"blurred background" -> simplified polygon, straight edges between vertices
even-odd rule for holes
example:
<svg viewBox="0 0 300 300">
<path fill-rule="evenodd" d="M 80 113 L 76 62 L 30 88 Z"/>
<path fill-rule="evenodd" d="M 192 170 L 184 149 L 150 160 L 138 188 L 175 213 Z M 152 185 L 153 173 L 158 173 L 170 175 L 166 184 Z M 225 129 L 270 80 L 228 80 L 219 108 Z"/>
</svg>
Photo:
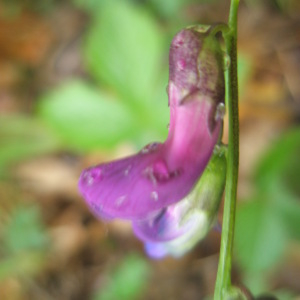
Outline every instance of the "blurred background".
<svg viewBox="0 0 300 300">
<path fill-rule="evenodd" d="M 133 236 L 130 224 L 119 221 L 104 223 L 94 218 L 77 192 L 77 180 L 82 169 L 100 162 L 131 154 L 153 140 L 162 141 L 166 137 L 169 118 L 166 89 L 168 77 L 168 50 L 172 36 L 184 26 L 201 23 L 226 22 L 230 1 L 218 0 L 1 0 L 0 9 L 0 300 L 49 300 L 176 299 L 212 299 L 218 263 L 220 233 L 214 230 L 191 253 L 180 259 L 148 260 L 143 251 L 143 245 Z M 240 91 L 240 170 L 233 278 L 236 284 L 247 287 L 256 296 L 269 291 L 280 299 L 300 299 L 300 35 L 300 2 L 296 0 L 243 0 L 240 5 L 238 54 Z"/>
</svg>

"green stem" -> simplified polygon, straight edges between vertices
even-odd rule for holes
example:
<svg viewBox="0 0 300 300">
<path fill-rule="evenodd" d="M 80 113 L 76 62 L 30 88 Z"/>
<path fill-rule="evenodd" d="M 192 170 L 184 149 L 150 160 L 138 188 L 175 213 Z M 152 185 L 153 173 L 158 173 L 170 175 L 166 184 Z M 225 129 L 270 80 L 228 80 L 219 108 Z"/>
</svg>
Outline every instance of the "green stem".
<svg viewBox="0 0 300 300">
<path fill-rule="evenodd" d="M 226 85 L 226 101 L 228 113 L 228 144 L 227 167 L 227 177 L 225 191 L 225 198 L 223 218 L 221 242 L 219 263 L 214 298 L 216 300 L 221 300 L 226 299 L 232 290 L 231 279 L 232 254 L 235 224 L 236 200 L 238 176 L 239 156 L 239 129 L 238 106 L 238 89 L 237 66 L 237 13 L 239 0 L 231 0 L 230 13 L 228 23 L 229 30 L 223 33 L 227 52 L 230 58 L 230 65 L 226 73 L 225 79 Z"/>
</svg>

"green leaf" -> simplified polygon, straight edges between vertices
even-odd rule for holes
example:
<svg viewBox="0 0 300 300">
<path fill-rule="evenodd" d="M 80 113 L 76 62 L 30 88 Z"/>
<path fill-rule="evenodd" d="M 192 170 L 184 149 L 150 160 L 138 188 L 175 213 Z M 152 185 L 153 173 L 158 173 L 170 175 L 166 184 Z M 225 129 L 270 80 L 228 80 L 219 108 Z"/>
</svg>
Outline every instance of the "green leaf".
<svg viewBox="0 0 300 300">
<path fill-rule="evenodd" d="M 282 201 L 282 217 L 289 231 L 289 235 L 293 238 L 300 240 L 300 209 L 299 200 L 295 201 L 285 201 L 287 202 Z"/>
<path fill-rule="evenodd" d="M 1 116 L 0 129 L 0 173 L 4 172 L 6 167 L 11 164 L 34 156 L 50 152 L 58 148 L 58 141 L 50 133 L 39 121 L 29 117 L 20 115 L 12 115 L 10 116 Z"/>
<path fill-rule="evenodd" d="M 1 224 L 1 252 L 2 256 L 0 262 L 0 280 L 10 276 L 23 275 L 27 277 L 35 274 L 40 271 L 46 260 L 46 255 L 49 244 L 49 238 L 45 229 L 42 224 L 39 211 L 37 206 L 25 206 L 16 206 L 7 220 Z"/>
<path fill-rule="evenodd" d="M 41 223 L 40 216 L 39 212 L 37 208 L 33 206 L 29 207 L 22 206 L 16 208 L 13 212 L 11 216 L 10 221 L 4 226 L 3 233 L 3 244 L 7 253 L 11 255 L 17 253 L 25 252 L 28 251 L 41 250 L 45 249 L 48 243 L 48 238 L 44 229 Z"/>
<path fill-rule="evenodd" d="M 267 279 L 266 272 L 259 271 L 257 272 L 252 272 L 246 271 L 243 277 L 243 285 L 247 287 L 252 294 L 256 296 L 268 290 L 269 290 L 268 283 Z"/>
<path fill-rule="evenodd" d="M 256 184 L 260 190 L 265 191 L 267 190 L 272 191 L 276 187 L 278 180 L 287 184 L 291 186 L 292 182 L 295 189 L 299 189 L 300 171 L 300 163 L 299 159 L 300 145 L 300 127 L 297 127 L 285 133 L 281 137 L 266 154 L 262 159 L 256 171 L 255 178 Z"/>
<path fill-rule="evenodd" d="M 149 0 L 149 1 L 151 4 L 159 13 L 161 15 L 164 17 L 169 18 L 175 15 L 177 16 L 180 10 L 181 9 L 182 9 L 184 5 L 191 2 L 195 2 L 197 0 L 167 0 L 163 1 L 157 0 Z"/>
<path fill-rule="evenodd" d="M 86 10 L 91 13 L 95 12 L 95 10 L 97 11 L 100 7 L 108 1 L 110 0 L 73 0 L 72 2 L 77 6 L 82 9 Z"/>
<path fill-rule="evenodd" d="M 284 251 L 286 241 L 288 236 L 286 230 L 285 225 L 277 211 L 273 207 L 272 202 L 267 199 L 256 199 L 240 206 L 237 213 L 236 225 L 235 246 L 236 255 L 242 266 L 249 272 L 254 272 L 266 270 L 278 262 Z"/>
<path fill-rule="evenodd" d="M 143 129 L 143 135 L 138 136 L 138 144 L 143 144 L 144 141 L 148 142 L 153 139 L 160 139 L 166 135 L 169 112 L 166 92 L 168 60 L 162 32 L 153 18 L 141 5 L 137 5 L 127 1 L 112 0 L 101 2 L 101 10 L 95 8 L 94 18 L 86 37 L 84 51 L 85 61 L 90 72 L 101 84 L 105 84 L 115 91 L 133 113 L 137 124 Z"/>
<path fill-rule="evenodd" d="M 109 148 L 115 146 L 120 140 L 134 136 L 139 131 L 139 127 L 135 127 L 134 119 L 127 107 L 112 97 L 80 81 L 72 81 L 49 93 L 43 96 L 38 106 L 38 114 L 55 132 L 60 137 L 67 147 L 82 150 L 90 150 L 102 147 Z"/>
<path fill-rule="evenodd" d="M 34 274 L 39 271 L 45 260 L 45 255 L 49 241 L 47 234 L 41 223 L 39 211 L 35 206 L 28 207 L 20 206 L 13 211 L 8 222 L 2 228 L 3 256 L 0 262 L 0 279 L 9 276 L 20 274 L 26 275 Z"/>
<path fill-rule="evenodd" d="M 205 3 L 215 2 L 218 0 L 163 0 L 165 1 L 157 0 L 148 0 L 148 1 L 153 8 L 158 12 L 158 14 L 165 18 L 167 18 L 169 23 L 174 21 L 178 25 L 179 22 L 178 17 L 179 19 L 182 15 L 184 16 L 188 19 L 189 18 L 185 16 L 186 7 L 187 9 L 188 5 L 194 4 Z M 176 18 L 173 17 L 176 16 Z"/>
<path fill-rule="evenodd" d="M 299 161 L 300 141 L 300 128 L 295 128 L 283 135 L 263 157 L 257 169 L 255 179 L 258 195 L 252 201 L 241 205 L 238 209 L 236 227 L 236 254 L 245 270 L 247 274 L 264 271 L 272 267 L 277 263 L 285 249 L 286 242 L 291 238 L 300 238 L 300 222 L 299 183 L 300 175 L 299 171 L 300 165 Z"/>
<path fill-rule="evenodd" d="M 120 266 L 111 275 L 109 283 L 105 286 L 95 295 L 94 300 L 114 300 L 118 299 L 127 300 L 133 300 L 137 298 L 140 294 L 143 288 L 146 286 L 150 271 L 150 268 L 146 261 L 140 257 L 134 254 L 127 256 Z"/>
<path fill-rule="evenodd" d="M 141 7 L 132 4 L 126 1 L 111 1 L 103 6 L 99 13 L 94 19 L 87 35 L 84 51 L 85 60 L 90 71 L 100 83 L 105 83 L 116 90 L 121 96 L 125 100 L 129 101 L 136 108 L 144 107 L 146 105 L 151 104 L 153 97 L 153 90 L 156 83 L 160 68 L 163 51 L 163 42 L 162 35 L 155 21 L 148 12 Z"/>
<path fill-rule="evenodd" d="M 282 219 L 285 225 L 288 230 L 289 235 L 291 238 L 295 238 L 300 240 L 300 205 L 299 198 L 289 191 L 287 187 L 283 185 L 283 183 L 279 181 L 274 181 L 274 189 L 270 196 L 271 200 L 272 198 L 274 210 L 275 208 Z"/>
<path fill-rule="evenodd" d="M 300 192 L 300 188 L 299 184 L 300 178 L 300 162 L 299 158 L 300 148 L 300 128 L 297 127 L 283 134 L 266 153 L 261 160 L 255 175 L 255 182 L 259 193 L 265 195 L 272 203 L 272 210 L 276 209 L 288 231 L 290 237 L 296 238 L 300 239 L 300 204 L 299 200 Z"/>
<path fill-rule="evenodd" d="M 297 295 L 295 291 L 293 291 L 283 288 L 284 289 L 277 290 L 272 293 L 276 297 L 278 298 L 276 299 L 285 300 L 295 300 L 297 299 Z M 299 294 L 298 295 L 299 297 Z"/>
<path fill-rule="evenodd" d="M 264 193 L 272 202 L 273 208 L 276 208 L 289 232 L 290 237 L 296 238 L 300 239 L 300 205 L 299 201 L 300 191 L 299 183 L 300 179 L 300 163 L 299 159 L 300 147 L 300 127 L 291 130 L 283 134 L 262 159 L 256 173 L 256 184 L 260 193 Z"/>
</svg>

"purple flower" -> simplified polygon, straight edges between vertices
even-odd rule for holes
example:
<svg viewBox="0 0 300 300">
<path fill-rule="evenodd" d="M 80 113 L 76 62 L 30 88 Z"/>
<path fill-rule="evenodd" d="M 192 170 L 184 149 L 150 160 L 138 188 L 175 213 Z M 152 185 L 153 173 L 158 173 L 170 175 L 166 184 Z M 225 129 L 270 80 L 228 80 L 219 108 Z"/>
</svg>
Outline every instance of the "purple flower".
<svg viewBox="0 0 300 300">
<path fill-rule="evenodd" d="M 195 186 L 206 167 L 210 159 L 220 135 L 222 119 L 220 115 L 224 106 L 224 79 L 222 65 L 222 53 L 217 40 L 210 32 L 209 28 L 205 33 L 196 27 L 181 30 L 174 38 L 171 45 L 169 61 L 170 65 L 170 72 L 168 89 L 170 112 L 170 123 L 168 137 L 164 143 L 153 143 L 146 146 L 137 154 L 122 159 L 92 167 L 82 172 L 79 182 L 79 189 L 94 214 L 103 219 L 120 218 L 132 220 L 136 234 L 143 240 L 155 243 L 147 244 L 150 248 L 155 246 L 160 247 L 155 242 L 163 242 L 178 238 L 184 233 L 188 232 L 195 222 L 200 222 L 197 217 L 193 216 L 193 221 L 188 220 L 181 226 L 180 221 L 189 209 L 191 201 L 185 198 Z M 164 232 L 161 236 L 159 228 L 154 235 L 151 228 L 151 221 L 159 225 Z"/>
</svg>

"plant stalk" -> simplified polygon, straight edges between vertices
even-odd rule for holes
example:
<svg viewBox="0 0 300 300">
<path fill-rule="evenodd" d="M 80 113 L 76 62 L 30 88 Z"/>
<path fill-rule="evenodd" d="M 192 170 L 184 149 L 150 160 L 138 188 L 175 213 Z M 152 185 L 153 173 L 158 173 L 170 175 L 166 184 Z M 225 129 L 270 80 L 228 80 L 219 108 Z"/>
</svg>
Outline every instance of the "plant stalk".
<svg viewBox="0 0 300 300">
<path fill-rule="evenodd" d="M 235 224 L 236 204 L 239 160 L 239 127 L 238 104 L 238 89 L 237 66 L 237 16 L 239 0 L 231 0 L 230 10 L 228 24 L 229 30 L 223 32 L 227 54 L 230 58 L 230 64 L 225 73 L 226 99 L 226 103 L 228 114 L 228 144 L 226 184 L 225 189 L 225 197 L 223 217 L 220 253 L 217 277 L 214 296 L 214 300 L 221 300 L 229 298 L 232 289 L 231 280 L 232 258 L 233 244 Z"/>
</svg>

